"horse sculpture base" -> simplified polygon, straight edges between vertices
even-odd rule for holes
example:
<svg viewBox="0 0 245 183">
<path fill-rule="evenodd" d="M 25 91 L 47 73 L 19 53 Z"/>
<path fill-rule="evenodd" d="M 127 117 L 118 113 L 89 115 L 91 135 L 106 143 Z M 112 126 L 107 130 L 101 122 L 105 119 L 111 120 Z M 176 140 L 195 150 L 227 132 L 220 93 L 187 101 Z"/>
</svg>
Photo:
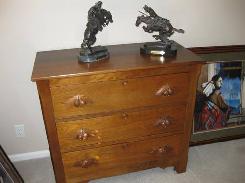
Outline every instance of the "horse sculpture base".
<svg viewBox="0 0 245 183">
<path fill-rule="evenodd" d="M 106 47 L 101 46 L 97 46 L 90 49 L 92 50 L 87 49 L 89 48 L 82 48 L 81 52 L 80 50 L 80 55 L 78 57 L 78 62 L 81 63 L 89 63 L 96 62 L 102 60 L 108 59 L 110 55 Z"/>
<path fill-rule="evenodd" d="M 167 58 L 174 57 L 175 57 L 177 53 L 177 49 L 174 43 L 170 44 L 163 44 L 160 42 L 151 42 L 149 43 L 145 43 L 143 47 L 140 48 L 140 53 L 143 54 L 159 56 L 163 56 Z"/>
</svg>

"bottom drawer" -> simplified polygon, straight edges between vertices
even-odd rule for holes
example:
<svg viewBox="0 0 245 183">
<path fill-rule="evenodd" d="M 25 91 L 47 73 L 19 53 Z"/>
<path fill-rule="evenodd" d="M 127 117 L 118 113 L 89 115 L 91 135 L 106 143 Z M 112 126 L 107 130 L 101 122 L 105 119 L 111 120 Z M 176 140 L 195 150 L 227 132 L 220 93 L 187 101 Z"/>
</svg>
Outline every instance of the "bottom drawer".
<svg viewBox="0 0 245 183">
<path fill-rule="evenodd" d="M 170 166 L 175 164 L 179 153 L 180 147 L 181 139 L 183 139 L 183 135 L 172 135 L 174 136 L 163 137 L 159 137 L 126 143 L 125 143 L 97 148 L 81 151 L 72 152 L 68 153 L 64 153 L 62 157 L 66 176 L 67 182 L 80 182 L 86 180 L 96 179 L 102 177 L 106 177 L 125 173 L 159 166 L 162 167 Z"/>
</svg>

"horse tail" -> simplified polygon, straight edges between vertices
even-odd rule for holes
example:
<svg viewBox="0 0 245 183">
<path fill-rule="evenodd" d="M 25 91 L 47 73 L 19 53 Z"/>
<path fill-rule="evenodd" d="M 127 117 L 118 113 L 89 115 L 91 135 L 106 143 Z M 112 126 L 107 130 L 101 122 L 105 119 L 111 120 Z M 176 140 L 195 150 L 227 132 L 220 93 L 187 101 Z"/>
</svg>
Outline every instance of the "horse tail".
<svg viewBox="0 0 245 183">
<path fill-rule="evenodd" d="M 174 31 L 180 33 L 184 33 L 185 31 L 183 29 L 179 29 L 173 28 Z"/>
</svg>

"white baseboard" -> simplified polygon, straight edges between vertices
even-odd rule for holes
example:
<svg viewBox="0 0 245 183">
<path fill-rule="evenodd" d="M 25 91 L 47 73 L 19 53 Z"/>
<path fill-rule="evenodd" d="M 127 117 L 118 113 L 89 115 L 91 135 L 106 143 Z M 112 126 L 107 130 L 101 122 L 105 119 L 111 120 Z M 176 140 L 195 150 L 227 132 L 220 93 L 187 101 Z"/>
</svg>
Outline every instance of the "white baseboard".
<svg viewBox="0 0 245 183">
<path fill-rule="evenodd" d="M 48 157 L 50 156 L 50 154 L 49 150 L 41 150 L 43 151 L 39 151 L 24 153 L 18 154 L 8 155 L 9 159 L 13 162 L 15 162 L 27 160 L 36 159 Z"/>
</svg>

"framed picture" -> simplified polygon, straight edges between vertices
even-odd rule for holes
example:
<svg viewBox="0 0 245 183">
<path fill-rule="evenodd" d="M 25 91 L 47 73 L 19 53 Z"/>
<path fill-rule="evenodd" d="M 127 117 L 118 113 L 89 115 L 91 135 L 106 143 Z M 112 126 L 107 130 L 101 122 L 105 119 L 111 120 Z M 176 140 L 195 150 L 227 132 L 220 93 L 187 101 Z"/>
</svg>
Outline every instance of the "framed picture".
<svg viewBox="0 0 245 183">
<path fill-rule="evenodd" d="M 23 179 L 22 178 L 14 166 L 9 159 L 1 146 L 0 147 L 0 183 L 24 183 Z"/>
<path fill-rule="evenodd" d="M 193 122 L 193 130 L 191 140 L 191 145 L 196 145 L 228 140 L 245 137 L 245 60 L 245 46 L 239 45 L 241 46 L 227 46 L 213 47 L 191 48 L 191 50 L 208 62 L 202 69 L 198 83 L 195 108 Z"/>
</svg>

